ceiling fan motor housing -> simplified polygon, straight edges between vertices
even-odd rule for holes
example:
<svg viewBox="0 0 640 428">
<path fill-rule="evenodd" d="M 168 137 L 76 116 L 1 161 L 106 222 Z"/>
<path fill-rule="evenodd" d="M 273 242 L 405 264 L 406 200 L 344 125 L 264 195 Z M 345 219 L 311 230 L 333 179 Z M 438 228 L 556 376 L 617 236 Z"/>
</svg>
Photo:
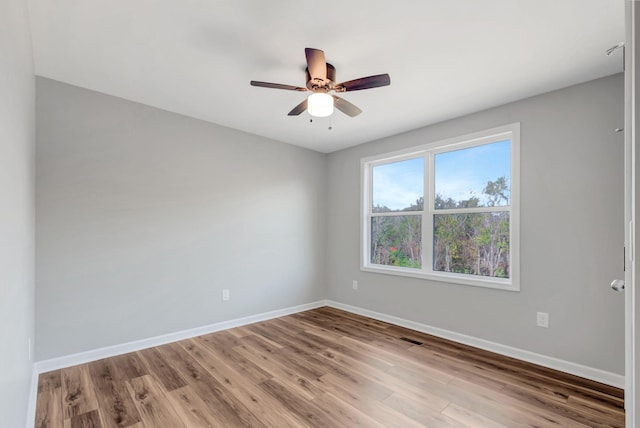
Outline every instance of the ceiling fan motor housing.
<svg viewBox="0 0 640 428">
<path fill-rule="evenodd" d="M 333 89 L 336 79 L 336 70 L 334 66 L 326 62 L 326 78 L 324 81 L 318 78 L 314 79 L 310 75 L 308 67 L 305 69 L 306 75 L 306 87 L 310 90 L 314 92 L 328 92 Z"/>
</svg>

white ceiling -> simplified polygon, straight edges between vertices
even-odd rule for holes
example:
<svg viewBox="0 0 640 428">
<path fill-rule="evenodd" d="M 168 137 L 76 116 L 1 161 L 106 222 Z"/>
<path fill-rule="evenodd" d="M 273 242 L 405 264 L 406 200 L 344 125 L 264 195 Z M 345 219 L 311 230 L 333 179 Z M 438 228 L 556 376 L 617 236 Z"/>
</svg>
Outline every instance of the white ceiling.
<svg viewBox="0 0 640 428">
<path fill-rule="evenodd" d="M 355 1 L 261 0 L 29 0 L 32 26 L 36 74 L 325 153 L 430 124 L 519 99 L 622 71 L 622 54 L 606 57 L 603 51 L 624 39 L 624 0 L 444 0 L 398 1 L 360 0 Z M 286 114 L 309 93 L 250 87 L 250 79 L 305 86 L 305 47 L 323 49 L 329 62 L 336 66 L 338 82 L 375 74 L 390 73 L 392 86 L 341 94 L 365 112 L 352 119 L 338 112 L 329 118 L 309 120 L 308 112 L 293 118 Z"/>
</svg>

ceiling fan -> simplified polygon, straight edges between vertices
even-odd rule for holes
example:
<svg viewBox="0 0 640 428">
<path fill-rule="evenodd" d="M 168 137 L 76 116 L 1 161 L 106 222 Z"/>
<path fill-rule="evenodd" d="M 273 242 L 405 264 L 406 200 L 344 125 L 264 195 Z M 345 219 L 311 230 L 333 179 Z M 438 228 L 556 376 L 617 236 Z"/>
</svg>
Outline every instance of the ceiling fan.
<svg viewBox="0 0 640 428">
<path fill-rule="evenodd" d="M 368 89 L 390 85 L 390 78 L 388 74 L 375 75 L 356 79 L 336 84 L 335 81 L 336 71 L 335 67 L 326 62 L 324 51 L 306 47 L 305 52 L 307 64 L 306 73 L 306 87 L 302 87 L 258 81 L 250 81 L 251 86 L 298 91 L 309 91 L 313 92 L 310 96 L 291 110 L 287 115 L 292 116 L 298 116 L 307 109 L 312 116 L 319 117 L 325 117 L 332 114 L 334 107 L 352 118 L 363 112 L 358 107 L 338 96 L 329 94 L 329 92 L 347 92 Z"/>
</svg>

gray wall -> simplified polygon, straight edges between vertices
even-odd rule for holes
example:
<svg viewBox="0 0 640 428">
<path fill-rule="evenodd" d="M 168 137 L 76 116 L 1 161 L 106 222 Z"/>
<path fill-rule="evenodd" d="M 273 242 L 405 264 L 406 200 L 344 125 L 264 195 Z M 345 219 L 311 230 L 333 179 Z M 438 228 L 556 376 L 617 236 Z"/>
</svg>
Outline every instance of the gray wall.
<svg viewBox="0 0 640 428">
<path fill-rule="evenodd" d="M 328 275 L 330 299 L 511 346 L 620 374 L 624 373 L 624 314 L 623 295 L 611 292 L 607 286 L 613 278 L 623 278 L 623 133 L 613 133 L 614 128 L 623 126 L 623 75 L 616 75 L 517 102 L 418 130 L 330 154 L 328 176 Z M 507 124 L 521 121 L 521 292 L 512 292 L 363 272 L 359 271 L 360 161 L 362 157 L 383 153 Z M 537 310 L 550 313 L 550 326 L 547 330 L 535 326 Z M 359 291 L 351 290 L 352 279 L 359 279 Z"/>
<path fill-rule="evenodd" d="M 34 260 L 34 163 L 35 119 L 35 80 L 33 74 L 32 54 L 26 2 L 21 0 L 0 1 L 0 262 L 0 427 L 24 427 L 31 375 L 33 365 L 28 359 L 28 340 L 33 338 L 34 298 L 33 266 Z"/>
<path fill-rule="evenodd" d="M 37 360 L 42 360 L 301 304 L 325 298 L 326 164 L 325 155 L 38 77 L 36 177 L 36 304 Z M 221 289 L 231 289 L 231 301 L 221 302 Z"/>
</svg>

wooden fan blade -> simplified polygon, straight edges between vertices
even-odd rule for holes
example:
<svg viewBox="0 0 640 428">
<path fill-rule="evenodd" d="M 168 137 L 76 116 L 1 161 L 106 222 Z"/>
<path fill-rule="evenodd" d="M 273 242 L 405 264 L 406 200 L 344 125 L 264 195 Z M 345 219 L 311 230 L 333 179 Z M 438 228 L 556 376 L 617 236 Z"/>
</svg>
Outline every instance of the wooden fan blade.
<svg viewBox="0 0 640 428">
<path fill-rule="evenodd" d="M 352 91 L 361 90 L 385 86 L 390 85 L 390 76 L 387 74 L 381 74 L 352 80 L 335 85 L 334 88 L 337 91 Z"/>
<path fill-rule="evenodd" d="M 299 115 L 306 110 L 307 110 L 307 99 L 305 99 L 305 100 L 292 109 L 288 114 L 288 116 L 295 116 Z"/>
<path fill-rule="evenodd" d="M 289 85 L 280 84 L 267 82 L 255 81 L 252 80 L 250 83 L 252 86 L 269 88 L 278 89 L 290 90 L 299 91 L 307 91 L 308 89 L 306 88 Z"/>
<path fill-rule="evenodd" d="M 349 116 L 354 117 L 362 113 L 362 110 L 353 104 L 337 96 L 333 95 L 334 101 L 334 107 Z"/>
<path fill-rule="evenodd" d="M 327 77 L 327 68 L 325 56 L 324 52 L 321 50 L 310 48 L 305 48 L 305 53 L 307 62 L 307 66 L 309 74 L 312 80 L 320 80 L 324 83 Z"/>
</svg>

